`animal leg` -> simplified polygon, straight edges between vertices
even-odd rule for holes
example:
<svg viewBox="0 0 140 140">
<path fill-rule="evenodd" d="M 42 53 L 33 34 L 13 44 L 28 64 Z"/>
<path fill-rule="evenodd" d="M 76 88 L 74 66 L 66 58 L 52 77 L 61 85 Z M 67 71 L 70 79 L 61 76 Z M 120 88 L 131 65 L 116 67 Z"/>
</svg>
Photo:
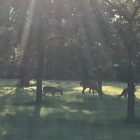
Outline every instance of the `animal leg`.
<svg viewBox="0 0 140 140">
<path fill-rule="evenodd" d="M 55 93 L 52 92 L 52 98 L 55 98 Z"/>
<path fill-rule="evenodd" d="M 84 92 L 86 88 L 83 87 L 82 94 L 82 98 L 84 96 L 85 98 L 85 93 Z"/>
<path fill-rule="evenodd" d="M 45 99 L 45 91 L 42 95 Z"/>
<path fill-rule="evenodd" d="M 91 89 L 90 87 L 89 91 L 89 95 L 90 95 L 92 87 Z"/>
<path fill-rule="evenodd" d="M 94 97 L 94 89 L 92 89 L 93 95 Z"/>
</svg>

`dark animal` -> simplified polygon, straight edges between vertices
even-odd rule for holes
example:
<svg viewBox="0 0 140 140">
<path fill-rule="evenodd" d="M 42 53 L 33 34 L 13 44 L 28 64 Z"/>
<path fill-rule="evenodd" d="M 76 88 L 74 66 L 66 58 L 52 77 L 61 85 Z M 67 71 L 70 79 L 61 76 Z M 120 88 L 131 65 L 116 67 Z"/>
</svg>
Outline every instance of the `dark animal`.
<svg viewBox="0 0 140 140">
<path fill-rule="evenodd" d="M 127 98 L 128 94 L 128 88 L 124 88 L 126 89 L 123 89 L 122 93 L 119 95 L 118 94 L 117 100 L 118 100 L 122 97 Z M 134 97 L 136 97 L 135 94 L 134 95 Z M 136 91 L 135 89 L 134 93 L 135 91 Z"/>
<path fill-rule="evenodd" d="M 96 90 L 101 97 L 102 99 L 102 92 L 98 86 L 97 82 L 95 81 L 90 80 L 86 79 L 85 79 L 80 82 L 80 86 L 84 87 L 83 88 L 82 93 L 82 98 L 84 96 L 85 98 L 85 93 L 83 92 L 87 89 L 85 88 L 89 88 L 89 96 L 90 94 L 92 89 L 93 93 L 94 96 L 94 90 Z"/>
<path fill-rule="evenodd" d="M 58 92 L 61 93 L 59 94 L 63 96 L 63 92 L 62 89 L 61 89 L 54 87 L 48 86 L 44 86 L 43 89 L 43 95 L 45 98 L 46 93 L 51 93 L 53 98 L 54 96 L 55 98 L 55 94 Z"/>
</svg>

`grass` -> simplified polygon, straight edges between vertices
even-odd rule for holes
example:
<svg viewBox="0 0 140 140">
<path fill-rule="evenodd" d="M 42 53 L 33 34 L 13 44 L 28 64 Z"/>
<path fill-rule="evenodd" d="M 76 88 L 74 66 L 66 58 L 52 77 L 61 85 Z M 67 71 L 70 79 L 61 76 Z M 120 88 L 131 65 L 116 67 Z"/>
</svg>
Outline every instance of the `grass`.
<svg viewBox="0 0 140 140">
<path fill-rule="evenodd" d="M 121 93 L 122 89 L 126 87 L 126 84 L 117 82 L 105 82 L 103 86 L 103 90 L 105 94 L 102 100 L 98 94 L 88 96 L 87 92 L 85 100 L 81 98 L 81 91 L 82 89 L 79 85 L 79 81 L 43 81 L 43 85 L 50 85 L 58 87 L 63 87 L 64 92 L 64 96 L 57 95 L 55 99 L 51 99 L 51 95 L 47 95 L 42 104 L 37 106 L 34 104 L 36 91 L 36 87 L 34 86 L 22 89 L 15 87 L 16 83 L 16 80 L 1 80 L 0 83 L 0 133 L 0 140 L 64 140 L 126 140 L 140 140 L 140 125 L 139 121 L 134 124 L 128 124 L 123 121 L 126 117 L 127 103 L 127 99 L 123 99 L 123 98 L 119 101 L 117 101 L 117 95 Z M 140 91 L 140 87 L 138 84 L 136 93 L 137 98 L 136 100 L 135 111 L 137 118 L 140 118 L 140 97 L 139 93 Z"/>
</svg>

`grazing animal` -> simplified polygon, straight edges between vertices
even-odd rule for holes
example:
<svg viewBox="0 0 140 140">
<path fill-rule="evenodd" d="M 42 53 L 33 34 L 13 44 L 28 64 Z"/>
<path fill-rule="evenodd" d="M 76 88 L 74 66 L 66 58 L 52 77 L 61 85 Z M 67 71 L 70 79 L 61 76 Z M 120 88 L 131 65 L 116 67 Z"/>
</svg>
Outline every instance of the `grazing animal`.
<svg viewBox="0 0 140 140">
<path fill-rule="evenodd" d="M 53 98 L 54 96 L 55 98 L 55 94 L 58 92 L 61 93 L 59 94 L 63 96 L 63 92 L 62 89 L 59 89 L 55 87 L 48 86 L 44 86 L 43 89 L 43 96 L 45 97 L 46 92 L 47 93 L 51 93 Z"/>
<path fill-rule="evenodd" d="M 118 100 L 122 97 L 127 98 L 128 94 L 128 88 L 124 88 L 126 89 L 123 89 L 122 93 L 119 95 L 118 94 L 117 100 Z M 134 95 L 134 97 L 136 97 L 135 94 Z M 134 93 L 135 91 L 136 91 L 135 89 Z"/>
<path fill-rule="evenodd" d="M 85 88 L 89 88 L 89 96 L 92 88 L 93 94 L 94 96 L 94 90 L 96 90 L 101 97 L 102 99 L 102 92 L 98 86 L 96 81 L 91 81 L 93 80 L 84 79 L 86 80 L 82 80 L 80 83 L 80 87 L 81 85 L 83 87 L 82 94 L 82 98 L 84 96 L 85 98 L 85 93 L 83 92 L 87 89 Z"/>
<path fill-rule="evenodd" d="M 124 88 L 122 92 L 119 96 L 118 94 L 117 100 L 118 100 L 123 96 L 125 98 L 127 98 L 128 92 L 128 88 L 125 88 L 125 90 Z"/>
</svg>

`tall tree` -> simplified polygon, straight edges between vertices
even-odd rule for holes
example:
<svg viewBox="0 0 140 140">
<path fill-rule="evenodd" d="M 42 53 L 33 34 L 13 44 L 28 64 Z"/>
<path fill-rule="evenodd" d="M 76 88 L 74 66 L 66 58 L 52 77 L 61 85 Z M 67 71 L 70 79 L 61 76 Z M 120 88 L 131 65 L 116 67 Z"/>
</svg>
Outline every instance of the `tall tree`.
<svg viewBox="0 0 140 140">
<path fill-rule="evenodd" d="M 45 41 L 44 39 L 46 34 L 45 33 L 46 29 L 45 31 L 45 27 L 44 24 L 45 26 L 43 15 L 44 10 L 43 7 L 43 1 L 41 0 L 42 1 L 37 1 L 35 5 L 35 11 L 34 15 L 36 23 L 35 26 L 36 26 L 35 30 L 36 28 L 35 35 L 36 43 L 38 58 L 38 62 L 37 75 L 36 79 L 37 77 L 37 83 L 36 98 L 36 103 L 41 103 L 42 101 L 42 78 L 43 74 L 44 58 L 45 45 Z"/>
<path fill-rule="evenodd" d="M 137 20 L 140 15 L 139 13 L 140 7 L 140 5 L 138 1 L 113 1 L 105 0 L 107 3 L 106 7 L 107 5 L 108 12 L 112 18 L 111 17 L 114 29 L 113 27 L 112 29 L 116 31 L 114 34 L 118 39 L 120 43 L 120 46 L 124 47 L 123 56 L 126 56 L 121 58 L 121 61 L 125 62 L 125 73 L 123 73 L 123 75 L 128 74 L 126 75 L 126 79 L 128 86 L 128 96 L 127 115 L 127 120 L 131 120 L 129 121 L 135 120 L 135 114 L 134 107 L 135 103 L 134 92 L 134 81 L 136 81 L 135 70 L 136 66 L 137 58 L 139 55 L 138 50 L 138 46 L 140 45 L 137 32 L 136 33 Z M 117 51 L 115 54 L 119 54 L 118 55 L 120 58 L 120 54 Z M 122 58 L 126 58 L 124 59 L 122 61 Z M 118 58 L 117 58 L 118 60 L 120 59 Z"/>
</svg>

